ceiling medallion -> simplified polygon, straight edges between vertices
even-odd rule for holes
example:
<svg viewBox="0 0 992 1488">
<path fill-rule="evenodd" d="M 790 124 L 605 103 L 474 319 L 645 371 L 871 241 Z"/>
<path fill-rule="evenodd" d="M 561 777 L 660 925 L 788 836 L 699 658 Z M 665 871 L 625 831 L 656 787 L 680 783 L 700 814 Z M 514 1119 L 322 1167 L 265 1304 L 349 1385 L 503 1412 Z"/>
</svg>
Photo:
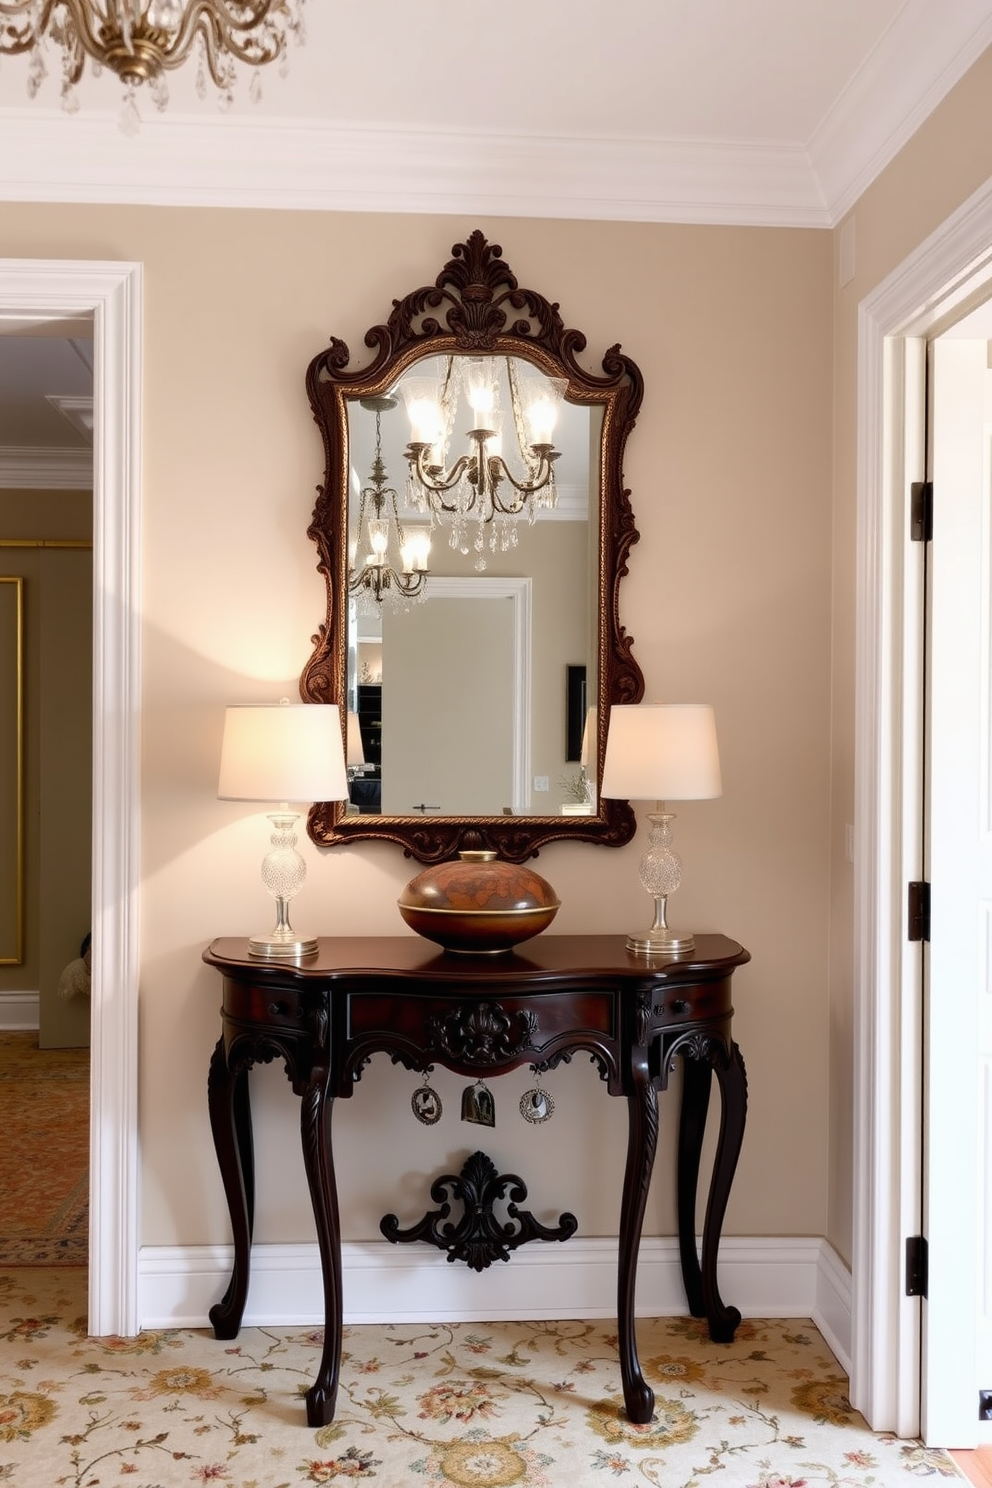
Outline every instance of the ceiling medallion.
<svg viewBox="0 0 992 1488">
<path fill-rule="evenodd" d="M 34 98 L 48 72 L 46 57 L 51 43 L 58 52 L 63 109 L 72 114 L 79 107 L 76 89 L 89 56 L 95 72 L 106 66 L 120 78 L 126 88 L 121 124 L 125 132 L 133 133 L 139 122 L 134 90 L 145 82 L 160 111 L 169 103 L 165 73 L 182 66 L 195 51 L 197 62 L 197 93 L 205 97 L 207 74 L 217 90 L 222 108 L 231 105 L 239 62 L 254 69 L 249 95 L 256 102 L 261 92 L 259 68 L 275 61 L 285 63 L 288 40 L 303 41 L 303 0 L 0 0 L 0 55 L 30 54 L 28 92 Z"/>
</svg>

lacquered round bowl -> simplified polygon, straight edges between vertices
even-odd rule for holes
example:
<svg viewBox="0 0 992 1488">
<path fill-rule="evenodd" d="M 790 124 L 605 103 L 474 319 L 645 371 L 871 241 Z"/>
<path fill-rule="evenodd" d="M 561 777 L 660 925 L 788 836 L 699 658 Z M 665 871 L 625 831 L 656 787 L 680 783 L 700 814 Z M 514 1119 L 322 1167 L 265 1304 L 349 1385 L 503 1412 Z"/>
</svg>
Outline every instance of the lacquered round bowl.
<svg viewBox="0 0 992 1488">
<path fill-rule="evenodd" d="M 428 867 L 408 884 L 397 902 L 402 918 L 414 931 L 450 951 L 465 954 L 494 954 L 508 950 L 545 930 L 552 922 L 561 904 L 550 884 L 525 866 L 499 861 L 493 852 L 464 852 L 457 859 Z"/>
</svg>

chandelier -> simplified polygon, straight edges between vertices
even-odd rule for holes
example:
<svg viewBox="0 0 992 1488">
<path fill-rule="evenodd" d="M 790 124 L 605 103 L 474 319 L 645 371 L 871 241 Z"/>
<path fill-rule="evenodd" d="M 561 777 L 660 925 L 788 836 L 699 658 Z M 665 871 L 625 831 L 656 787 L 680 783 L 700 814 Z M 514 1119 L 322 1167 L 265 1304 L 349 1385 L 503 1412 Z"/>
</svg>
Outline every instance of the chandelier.
<svg viewBox="0 0 992 1488">
<path fill-rule="evenodd" d="M 232 102 L 238 62 L 255 69 L 250 92 L 254 102 L 260 95 L 259 68 L 274 61 L 285 61 L 288 38 L 303 41 L 303 0 L 0 0 L 0 54 L 31 54 L 27 89 L 33 98 L 47 74 L 46 55 L 49 41 L 59 50 L 63 108 L 72 113 L 79 107 L 76 92 L 88 56 L 97 71 L 106 66 L 120 78 L 126 87 L 124 125 L 137 123 L 135 87 L 146 82 L 159 110 L 169 102 L 165 74 L 184 64 L 194 50 L 198 56 L 197 93 L 204 97 L 208 73 L 224 107 Z"/>
<path fill-rule="evenodd" d="M 450 546 L 468 552 L 468 522 L 477 523 L 473 545 L 480 556 L 476 568 L 485 568 L 484 549 L 505 551 L 517 543 L 516 518 L 534 521 L 539 509 L 556 507 L 555 463 L 561 456 L 551 440 L 567 381 L 530 370 L 522 377 L 514 358 L 450 357 L 432 374 L 407 377 L 400 383 L 413 436 L 406 450 L 409 472 L 409 500 L 414 507 L 451 524 Z M 461 390 L 465 395 L 472 426 L 467 432 L 468 449 L 445 468 Z M 508 398 L 518 459 L 516 474 L 502 453 L 503 395 Z"/>
<path fill-rule="evenodd" d="M 428 530 L 420 527 L 404 529 L 399 518 L 396 491 L 386 483 L 388 479 L 381 452 L 381 414 L 396 407 L 397 400 L 390 396 L 361 398 L 361 406 L 375 415 L 375 449 L 369 483 L 361 490 L 356 535 L 351 551 L 348 585 L 349 593 L 366 597 L 380 606 L 388 596 L 402 602 L 423 597 L 428 574 L 430 535 Z M 361 567 L 356 567 L 358 548 L 364 537 L 368 540 L 368 551 Z M 399 570 L 390 561 L 390 549 L 399 555 Z"/>
</svg>

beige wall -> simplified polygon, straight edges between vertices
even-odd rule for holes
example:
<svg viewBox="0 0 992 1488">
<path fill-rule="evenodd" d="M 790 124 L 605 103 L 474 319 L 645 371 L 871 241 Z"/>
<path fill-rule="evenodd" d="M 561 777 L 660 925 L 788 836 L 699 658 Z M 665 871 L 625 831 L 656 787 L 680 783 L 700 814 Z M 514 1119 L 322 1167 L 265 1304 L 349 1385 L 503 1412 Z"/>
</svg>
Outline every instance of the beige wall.
<svg viewBox="0 0 992 1488">
<path fill-rule="evenodd" d="M 992 174 L 992 51 L 987 51 L 853 208 L 856 273 L 854 279 L 836 292 L 834 351 L 835 440 L 834 444 L 833 563 L 833 664 L 831 746 L 831 959 L 830 988 L 831 1147 L 827 1236 L 843 1256 L 850 1258 L 852 1219 L 852 1086 L 853 1012 L 852 869 L 845 859 L 845 826 L 854 821 L 854 681 L 855 641 L 857 305 Z M 841 230 L 834 234 L 836 280 Z"/>
<path fill-rule="evenodd" d="M 361 357 L 364 330 L 385 317 L 393 297 L 434 278 L 452 244 L 478 225 L 501 245 L 520 282 L 560 301 L 565 321 L 586 332 L 590 366 L 617 340 L 643 370 L 647 396 L 625 463 L 642 542 L 633 549 L 621 607 L 652 699 L 715 703 L 723 757 L 725 797 L 683 806 L 677 828 L 686 871 L 672 920 L 740 938 L 754 958 L 736 977 L 736 1031 L 748 1062 L 752 1111 L 727 1234 L 822 1234 L 827 1220 L 827 958 L 832 246 L 827 232 L 612 224 L 24 205 L 0 207 L 3 253 L 12 257 L 127 259 L 144 262 L 143 882 L 141 899 L 140 1078 L 143 1244 L 221 1242 L 229 1231 L 206 1118 L 205 1070 L 218 1030 L 219 984 L 199 958 L 210 937 L 252 931 L 270 912 L 258 878 L 266 822 L 214 797 L 222 712 L 226 702 L 278 698 L 299 674 L 323 608 L 322 585 L 305 531 L 321 470 L 321 445 L 303 392 L 306 363 L 336 333 Z M 616 1232 L 626 1119 L 589 1064 L 555 1071 L 556 1120 L 535 1130 L 514 1115 L 525 1071 L 497 1085 L 498 1125 L 487 1148 L 501 1169 L 522 1173 L 539 1217 L 569 1207 L 587 1234 Z M 438 1075 L 447 1110 L 439 1128 L 418 1127 L 408 1109 L 414 1078 L 378 1059 L 335 1115 L 345 1236 L 375 1236 L 380 1214 L 420 1215 L 428 1176 L 456 1167 L 473 1134 L 457 1121 L 459 1081 Z M 297 918 L 323 933 L 400 933 L 395 901 L 413 866 L 386 843 L 309 853 L 310 871 Z M 627 930 L 647 924 L 649 904 L 636 878 L 644 831 L 624 850 L 552 844 L 538 863 L 563 898 L 556 931 Z M 312 1232 L 299 1149 L 298 1106 L 281 1071 L 269 1066 L 258 1076 L 259 1241 L 307 1239 Z M 668 1098 L 646 1232 L 674 1229 L 670 1152 L 676 1111 Z"/>
</svg>

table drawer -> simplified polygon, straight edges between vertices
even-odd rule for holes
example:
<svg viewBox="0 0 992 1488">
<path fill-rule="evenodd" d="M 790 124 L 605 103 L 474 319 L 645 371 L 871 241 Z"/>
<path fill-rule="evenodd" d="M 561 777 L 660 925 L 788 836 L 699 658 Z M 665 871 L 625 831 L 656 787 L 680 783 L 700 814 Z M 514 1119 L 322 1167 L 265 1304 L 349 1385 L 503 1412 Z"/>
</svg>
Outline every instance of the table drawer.
<svg viewBox="0 0 992 1488">
<path fill-rule="evenodd" d="M 564 992 L 540 996 L 492 998 L 458 996 L 429 998 L 361 993 L 348 996 L 346 1036 L 349 1042 L 366 1048 L 417 1050 L 427 1057 L 458 1066 L 494 1069 L 539 1060 L 563 1047 L 598 1048 L 614 1044 L 617 1036 L 617 994 L 610 992 Z"/>
</svg>

